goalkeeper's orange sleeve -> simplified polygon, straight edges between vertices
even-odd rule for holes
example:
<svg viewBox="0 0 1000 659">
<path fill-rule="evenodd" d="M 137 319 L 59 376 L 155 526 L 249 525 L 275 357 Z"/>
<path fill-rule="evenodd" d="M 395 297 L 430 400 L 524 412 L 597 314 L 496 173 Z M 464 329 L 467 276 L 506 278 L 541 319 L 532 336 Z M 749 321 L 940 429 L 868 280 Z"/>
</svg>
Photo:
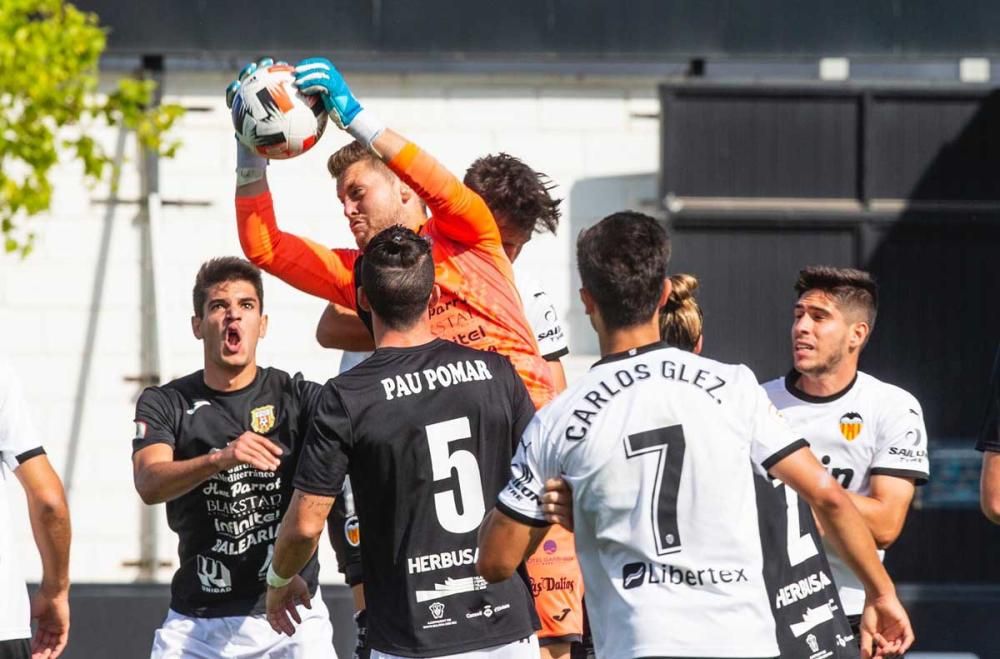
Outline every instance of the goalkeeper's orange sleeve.
<svg viewBox="0 0 1000 659">
<path fill-rule="evenodd" d="M 433 230 L 456 242 L 471 247 L 480 247 L 488 249 L 502 248 L 502 241 L 493 215 L 481 197 L 466 186 L 432 156 L 410 141 L 388 164 L 390 168 L 424 200 L 433 213 L 429 224 L 435 225 Z"/>
<path fill-rule="evenodd" d="M 303 237 L 281 231 L 277 225 L 270 193 L 266 192 L 256 196 L 236 198 L 237 223 L 240 242 L 246 257 L 257 266 L 298 289 L 321 298 L 352 308 L 356 307 L 356 293 L 353 280 L 353 266 L 359 255 L 359 250 L 341 249 L 329 249 Z"/>
</svg>

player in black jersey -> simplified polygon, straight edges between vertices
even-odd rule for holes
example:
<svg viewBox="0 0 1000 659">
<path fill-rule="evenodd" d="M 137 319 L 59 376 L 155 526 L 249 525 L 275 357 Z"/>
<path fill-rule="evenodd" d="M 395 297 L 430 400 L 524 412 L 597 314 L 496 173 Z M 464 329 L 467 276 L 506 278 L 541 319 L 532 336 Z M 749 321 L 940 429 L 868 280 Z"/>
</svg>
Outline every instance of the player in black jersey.
<svg viewBox="0 0 1000 659">
<path fill-rule="evenodd" d="M 475 572 L 477 532 L 488 501 L 495 497 L 510 475 L 509 462 L 514 443 L 535 412 L 526 389 L 507 358 L 435 338 L 430 330 L 428 309 L 438 298 L 429 244 L 410 230 L 395 226 L 377 235 L 366 248 L 358 299 L 372 311 L 377 348 L 373 356 L 325 385 L 295 480 L 295 493 L 279 535 L 269 580 L 268 617 L 274 627 L 292 635 L 299 617 L 292 605 L 309 598 L 303 578 L 295 576 L 315 548 L 334 497 L 338 495 L 345 475 L 350 475 L 365 540 L 361 547 L 372 657 L 430 657 L 454 654 L 489 657 L 537 657 L 531 594 L 519 575 L 489 587 Z"/>
<path fill-rule="evenodd" d="M 146 504 L 166 502 L 168 523 L 179 536 L 179 567 L 172 581 L 170 611 L 153 642 L 152 657 L 299 657 L 333 659 L 332 626 L 322 601 L 304 614 L 303 635 L 292 639 L 274 632 L 264 619 L 265 578 L 281 517 L 292 495 L 292 480 L 321 386 L 273 368 L 256 366 L 256 343 L 266 332 L 267 318 L 262 311 L 263 292 L 259 269 L 244 260 L 230 257 L 210 260 L 201 267 L 194 286 L 193 334 L 204 344 L 204 369 L 163 385 L 146 389 L 137 401 L 133 458 L 135 487 Z M 318 563 L 311 555 L 300 571 L 310 593 L 317 592 Z"/>
</svg>

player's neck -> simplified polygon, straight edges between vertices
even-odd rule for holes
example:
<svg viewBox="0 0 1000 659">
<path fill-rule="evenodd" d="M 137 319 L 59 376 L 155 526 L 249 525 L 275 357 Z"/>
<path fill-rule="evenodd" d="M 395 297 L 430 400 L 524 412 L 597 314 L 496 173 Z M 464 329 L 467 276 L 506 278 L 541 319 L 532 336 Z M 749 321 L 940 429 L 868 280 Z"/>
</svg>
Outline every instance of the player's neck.
<svg viewBox="0 0 1000 659">
<path fill-rule="evenodd" d="M 661 340 L 658 324 L 654 322 L 606 331 L 599 333 L 599 344 L 602 357 L 627 351 L 657 342 Z"/>
<path fill-rule="evenodd" d="M 857 374 L 857 364 L 841 367 L 834 371 L 818 374 L 811 374 L 801 373 L 794 385 L 797 389 L 811 396 L 822 397 L 832 396 L 845 390 L 854 380 Z"/>
<path fill-rule="evenodd" d="M 375 315 L 373 321 L 376 348 L 403 348 L 424 345 L 438 338 L 431 332 L 429 322 L 423 320 L 413 327 L 403 330 L 398 330 L 385 327 Z"/>
<path fill-rule="evenodd" d="M 203 373 L 203 380 L 206 386 L 215 391 L 224 392 L 236 391 L 244 388 L 253 382 L 257 373 L 257 368 L 255 362 L 251 362 L 243 367 L 224 368 L 214 364 L 206 363 Z"/>
</svg>

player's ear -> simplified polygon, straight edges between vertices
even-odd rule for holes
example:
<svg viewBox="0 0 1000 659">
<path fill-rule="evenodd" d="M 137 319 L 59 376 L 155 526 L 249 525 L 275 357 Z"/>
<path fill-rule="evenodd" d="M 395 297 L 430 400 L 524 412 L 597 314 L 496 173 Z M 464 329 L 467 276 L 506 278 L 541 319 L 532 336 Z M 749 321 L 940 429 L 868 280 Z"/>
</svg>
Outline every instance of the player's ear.
<svg viewBox="0 0 1000 659">
<path fill-rule="evenodd" d="M 267 329 L 268 325 L 268 317 L 265 313 L 261 317 L 261 321 L 259 334 L 259 338 L 262 338 L 266 336 Z"/>
<path fill-rule="evenodd" d="M 693 353 L 697 355 L 701 353 L 703 349 L 703 343 L 704 335 L 699 337 L 697 342 L 693 348 Z"/>
<path fill-rule="evenodd" d="M 849 331 L 849 346 L 850 350 L 860 350 L 865 344 L 870 333 L 870 327 L 866 321 L 859 321 L 852 324 Z"/>
<path fill-rule="evenodd" d="M 191 326 L 192 332 L 195 338 L 202 341 L 203 337 L 200 326 L 202 320 L 200 317 L 192 315 L 191 320 Z"/>
<path fill-rule="evenodd" d="M 434 284 L 429 298 L 428 305 L 429 308 L 432 308 L 437 305 L 440 300 L 441 294 L 439 285 Z"/>
<path fill-rule="evenodd" d="M 371 306 L 369 300 L 368 300 L 363 288 L 359 286 L 356 293 L 357 296 L 358 306 L 363 310 L 370 313 L 371 311 Z"/>
<path fill-rule="evenodd" d="M 579 290 L 580 299 L 584 307 L 585 312 L 588 316 L 593 314 L 596 306 L 592 296 L 586 288 L 581 287 Z"/>
<path fill-rule="evenodd" d="M 411 201 L 415 199 L 416 196 L 413 190 L 407 184 L 400 180 L 399 181 L 399 192 L 401 201 L 404 205 Z"/>
<path fill-rule="evenodd" d="M 661 296 L 659 302 L 657 306 L 658 309 L 663 309 L 667 302 L 670 294 L 672 290 L 672 284 L 669 278 L 665 278 L 663 284 L 663 288 L 661 292 Z"/>
</svg>

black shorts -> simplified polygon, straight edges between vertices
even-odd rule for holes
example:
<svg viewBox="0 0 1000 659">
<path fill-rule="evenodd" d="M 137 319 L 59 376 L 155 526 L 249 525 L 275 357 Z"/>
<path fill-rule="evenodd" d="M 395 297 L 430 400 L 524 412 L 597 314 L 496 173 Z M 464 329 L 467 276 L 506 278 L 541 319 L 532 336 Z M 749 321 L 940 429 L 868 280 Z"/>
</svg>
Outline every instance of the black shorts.
<svg viewBox="0 0 1000 659">
<path fill-rule="evenodd" d="M 0 659 L 31 659 L 30 643 L 29 639 L 16 639 L 14 640 L 8 640 L 0 641 Z"/>
</svg>

